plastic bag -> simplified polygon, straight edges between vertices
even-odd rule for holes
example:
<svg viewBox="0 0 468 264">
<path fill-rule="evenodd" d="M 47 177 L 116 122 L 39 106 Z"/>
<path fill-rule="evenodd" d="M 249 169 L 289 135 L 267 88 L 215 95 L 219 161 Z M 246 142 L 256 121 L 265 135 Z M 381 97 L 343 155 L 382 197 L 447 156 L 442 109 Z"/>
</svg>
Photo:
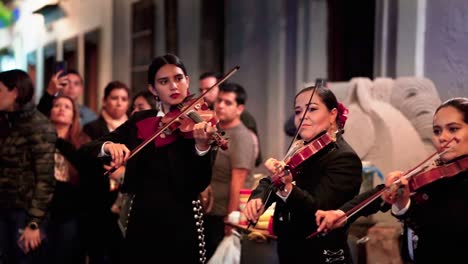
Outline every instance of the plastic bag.
<svg viewBox="0 0 468 264">
<path fill-rule="evenodd" d="M 236 231 L 232 229 L 232 234 L 223 238 L 223 239 L 217 248 L 215 252 L 208 262 L 208 264 L 239 264 L 240 262 L 241 245 L 240 242 L 240 234 Z"/>
</svg>

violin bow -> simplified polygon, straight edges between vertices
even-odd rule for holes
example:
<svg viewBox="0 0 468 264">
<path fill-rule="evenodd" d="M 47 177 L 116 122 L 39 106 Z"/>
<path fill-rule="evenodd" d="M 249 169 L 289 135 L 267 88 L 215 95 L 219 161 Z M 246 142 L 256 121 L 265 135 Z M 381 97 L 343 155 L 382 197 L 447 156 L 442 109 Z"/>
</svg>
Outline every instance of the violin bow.
<svg viewBox="0 0 468 264">
<path fill-rule="evenodd" d="M 157 130 L 153 135 L 141 143 L 131 151 L 126 161 L 130 159 L 134 156 L 148 144 L 158 137 L 162 133 L 168 128 L 179 118 L 183 115 L 188 113 L 194 105 L 199 103 L 203 99 L 204 95 L 211 91 L 214 87 L 218 86 L 224 82 L 239 70 L 240 66 L 235 66 L 226 74 L 208 89 L 203 92 L 200 96 L 189 104 L 184 108 L 180 110 L 180 111 L 172 120 L 168 122 Z M 109 176 L 120 167 L 114 166 L 112 168 L 104 173 L 104 176 Z"/>
<path fill-rule="evenodd" d="M 383 188 L 379 191 L 375 193 L 358 204 L 349 210 L 341 217 L 335 220 L 335 222 L 339 222 L 346 218 L 352 217 L 352 216 L 377 199 L 384 192 L 388 190 L 402 181 L 399 179 L 395 181 L 390 185 Z M 436 155 L 440 155 L 445 152 L 447 147 L 455 138 L 453 138 L 442 146 L 440 150 L 438 150 L 412 168 L 406 171 L 403 175 L 404 179 L 408 179 L 422 171 L 426 169 L 430 165 L 427 165 L 428 161 L 432 160 Z M 319 234 L 324 232 L 315 231 L 315 232 L 306 237 L 307 240 Z"/>
</svg>

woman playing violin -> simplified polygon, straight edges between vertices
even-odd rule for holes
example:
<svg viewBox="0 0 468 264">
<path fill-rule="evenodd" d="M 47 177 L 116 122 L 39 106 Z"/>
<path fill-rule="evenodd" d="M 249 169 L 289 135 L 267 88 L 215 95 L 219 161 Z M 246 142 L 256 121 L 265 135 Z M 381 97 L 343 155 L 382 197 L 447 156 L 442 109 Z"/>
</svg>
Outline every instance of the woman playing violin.
<svg viewBox="0 0 468 264">
<path fill-rule="evenodd" d="M 309 87 L 299 92 L 295 99 L 295 124 L 299 129 L 299 137 L 306 144 L 321 135 L 323 131 L 332 137 L 336 137 L 336 141 L 327 145 L 301 163 L 289 173 L 284 169 L 288 162 L 280 161 L 273 158 L 268 159 L 264 164 L 273 176 L 261 180 L 259 186 L 253 191 L 245 210 L 246 217 L 251 221 L 255 222 L 264 211 L 272 202 L 276 202 L 273 224 L 274 233 L 278 238 L 278 255 L 281 263 L 303 263 L 308 260 L 318 263 L 350 263 L 349 250 L 347 244 L 347 230 L 342 230 L 328 237 L 318 237 L 307 241 L 306 236 L 316 229 L 315 222 L 315 211 L 319 208 L 327 208 L 332 209 L 355 196 L 360 189 L 362 165 L 358 156 L 341 135 L 346 118 L 346 110 L 343 105 L 339 104 L 335 96 L 329 89 L 321 87 Z M 262 200 L 272 183 L 280 180 L 284 185 L 273 192 L 267 202 Z M 301 119 L 304 119 L 300 128 Z"/>
<path fill-rule="evenodd" d="M 123 190 L 135 194 L 133 201 L 123 248 L 123 263 L 146 263 L 148 259 L 163 263 L 202 263 L 204 249 L 199 247 L 201 242 L 199 215 L 194 216 L 194 201 L 199 193 L 207 187 L 210 181 L 211 167 L 210 126 L 206 121 L 195 124 L 189 136 L 176 129 L 166 131 L 142 149 L 133 158 L 128 159 L 131 150 L 153 135 L 162 124 L 161 119 L 187 98 L 189 85 L 189 80 L 185 66 L 179 58 L 170 54 L 155 58 L 149 67 L 148 74 L 149 91 L 154 95 L 159 103 L 158 111 L 153 109 L 137 112 L 126 122 L 111 133 L 84 146 L 82 150 L 90 156 L 108 156 L 111 160 L 111 166 L 117 167 L 126 162 L 126 172 Z M 176 255 L 170 252 L 181 252 Z M 162 241 L 156 243 L 156 238 Z"/>
<path fill-rule="evenodd" d="M 417 189 L 411 188 L 411 181 L 426 173 L 415 174 L 412 178 L 406 179 L 401 171 L 390 172 L 386 178 L 386 185 L 390 187 L 397 180 L 401 180 L 401 188 L 386 188 L 390 191 L 383 191 L 381 198 L 388 204 L 392 204 L 392 215 L 403 221 L 405 225 L 412 229 L 418 237 L 418 241 L 414 249 L 414 263 L 460 263 L 460 260 L 466 259 L 466 250 L 468 246 L 468 167 L 464 161 L 461 166 L 457 166 L 455 173 L 445 175 L 432 168 L 431 180 L 425 185 Z M 441 166 L 451 166 L 467 158 L 468 152 L 468 98 L 454 98 L 445 102 L 437 108 L 433 121 L 433 145 L 439 150 L 445 147 L 440 157 Z M 318 211 L 317 216 L 317 223 L 321 222 L 320 229 L 332 229 L 344 224 L 344 221 L 338 220 L 347 210 L 370 194 L 384 187 L 380 185 L 374 189 L 357 197 L 344 205 L 337 211 Z M 380 209 L 381 200 L 376 200 L 365 210 L 361 211 L 360 216 L 375 213 Z"/>
</svg>

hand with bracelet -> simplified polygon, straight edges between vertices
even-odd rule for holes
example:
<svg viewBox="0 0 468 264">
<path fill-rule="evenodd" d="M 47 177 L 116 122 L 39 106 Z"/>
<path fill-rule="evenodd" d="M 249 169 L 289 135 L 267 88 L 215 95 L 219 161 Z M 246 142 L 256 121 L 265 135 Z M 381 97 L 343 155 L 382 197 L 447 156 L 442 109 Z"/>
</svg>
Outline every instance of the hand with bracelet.
<svg viewBox="0 0 468 264">
<path fill-rule="evenodd" d="M 29 252 L 34 250 L 40 246 L 41 242 L 41 235 L 38 223 L 32 221 L 28 223 L 28 224 L 25 228 L 18 241 L 18 243 L 23 250 L 26 254 Z"/>
</svg>

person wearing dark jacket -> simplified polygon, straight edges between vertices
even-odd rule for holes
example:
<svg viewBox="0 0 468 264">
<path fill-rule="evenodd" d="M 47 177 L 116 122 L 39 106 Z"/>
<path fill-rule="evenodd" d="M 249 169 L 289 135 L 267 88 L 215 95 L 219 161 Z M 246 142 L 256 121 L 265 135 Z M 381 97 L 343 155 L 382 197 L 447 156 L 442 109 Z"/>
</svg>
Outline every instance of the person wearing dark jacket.
<svg viewBox="0 0 468 264">
<path fill-rule="evenodd" d="M 448 143 L 447 148 L 440 155 L 439 163 L 440 168 L 434 168 L 434 174 L 424 174 L 425 170 L 421 174 L 427 177 L 420 177 L 418 182 L 427 182 L 421 187 L 413 191 L 410 197 L 409 181 L 413 178 L 406 179 L 401 171 L 395 171 L 388 174 L 386 178 L 387 189 L 383 191 L 381 197 L 364 210 L 355 216 L 364 215 L 378 212 L 381 208 L 378 203 L 384 201 L 388 204 L 392 204 L 392 215 L 401 220 L 405 226 L 411 228 L 419 238 L 412 254 L 415 263 L 460 263 L 460 260 L 466 259 L 465 251 L 468 246 L 468 198 L 468 98 L 451 98 L 438 107 L 434 115 L 433 124 L 433 145 L 439 150 Z M 365 193 L 344 204 L 339 210 L 331 211 L 322 211 L 317 216 L 317 222 L 320 222 L 321 229 L 331 230 L 343 226 L 345 222 L 337 219 L 343 219 L 344 212 L 369 196 L 383 188 L 381 185 Z M 447 175 L 440 173 L 450 171 L 442 167 L 450 167 L 455 173 Z M 401 180 L 401 186 L 397 189 L 393 183 L 397 180 Z M 354 220 L 349 218 L 348 223 Z M 435 181 L 427 181 L 428 178 Z"/>
<path fill-rule="evenodd" d="M 102 163 L 94 159 L 87 161 L 88 166 L 81 169 L 81 187 L 83 191 L 83 198 L 85 205 L 83 220 L 85 231 L 85 249 L 91 262 L 104 262 L 117 263 L 120 256 L 120 251 L 122 240 L 117 222 L 118 216 L 117 212 L 111 210 L 118 196 L 119 183 L 125 172 L 125 166 L 122 166 L 108 177 L 102 176 Z M 102 101 L 103 105 L 99 117 L 95 120 L 83 126 L 83 133 L 88 136 L 90 140 L 96 140 L 108 134 L 124 123 L 128 118 L 126 114 L 129 106 L 129 97 L 130 91 L 127 85 L 119 81 L 111 81 L 105 87 Z M 97 232 L 101 235 L 96 237 Z"/>
<path fill-rule="evenodd" d="M 37 110 L 32 100 L 34 89 L 31 79 L 23 70 L 11 70 L 0 73 L 0 222 L 0 263 L 28 263 L 36 260 L 40 252 L 42 241 L 44 237 L 43 222 L 52 198 L 55 186 L 54 173 L 54 161 L 55 145 L 57 137 L 55 129 L 49 120 Z"/>
<path fill-rule="evenodd" d="M 348 229 L 344 228 L 329 236 L 306 239 L 306 237 L 315 231 L 315 212 L 320 208 L 335 208 L 354 197 L 358 193 L 362 179 L 362 163 L 355 152 L 344 139 L 341 134 L 346 118 L 347 111 L 342 104 L 338 103 L 334 94 L 326 88 L 320 87 L 311 87 L 301 90 L 295 97 L 295 123 L 299 130 L 300 139 L 292 145 L 301 149 L 302 144 L 306 145 L 318 137 L 332 138 L 331 142 L 306 159 L 291 171 L 287 170 L 288 160 L 282 161 L 271 158 L 266 160 L 265 165 L 272 176 L 261 180 L 258 187 L 253 191 L 244 211 L 247 219 L 255 223 L 259 217 L 272 202 L 277 202 L 273 218 L 273 230 L 278 239 L 277 251 L 280 263 L 302 263 L 306 260 L 318 263 L 352 263 L 347 242 Z M 264 201 L 265 194 L 273 188 L 269 201 Z M 271 188 L 273 181 L 277 187 Z M 292 154 L 297 150 L 293 149 Z"/>
<path fill-rule="evenodd" d="M 126 170 L 123 188 L 134 195 L 126 232 L 121 261 L 125 263 L 145 263 L 149 259 L 164 263 L 201 263 L 205 258 L 203 235 L 199 202 L 196 201 L 198 195 L 210 182 L 212 154 L 209 134 L 213 129 L 206 121 L 194 125 L 194 130 L 188 134 L 175 130 L 167 131 L 148 144 L 138 153 L 130 159 L 128 159 L 131 150 L 152 136 L 161 125 L 162 118 L 176 106 L 184 101 L 188 94 L 189 80 L 185 67 L 177 56 L 169 54 L 155 58 L 148 69 L 149 90 L 159 98 L 159 110 L 140 111 L 132 115 L 128 121 L 109 134 L 83 146 L 82 150 L 85 156 L 94 157 L 102 156 L 112 160 L 111 165 L 118 167 L 126 160 Z M 152 242 L 162 240 L 157 246 Z"/>
<path fill-rule="evenodd" d="M 50 118 L 56 129 L 58 137 L 56 145 L 57 151 L 55 154 L 55 172 L 56 186 L 50 209 L 47 231 L 48 244 L 47 257 L 48 263 L 84 263 L 84 256 L 82 246 L 83 231 L 80 227 L 79 220 L 82 210 L 82 193 L 80 193 L 80 178 L 78 168 L 82 166 L 77 149 L 88 139 L 82 135 L 79 120 L 79 110 L 73 99 L 64 95 L 58 95 L 53 101 L 52 108 L 50 111 Z"/>
</svg>

